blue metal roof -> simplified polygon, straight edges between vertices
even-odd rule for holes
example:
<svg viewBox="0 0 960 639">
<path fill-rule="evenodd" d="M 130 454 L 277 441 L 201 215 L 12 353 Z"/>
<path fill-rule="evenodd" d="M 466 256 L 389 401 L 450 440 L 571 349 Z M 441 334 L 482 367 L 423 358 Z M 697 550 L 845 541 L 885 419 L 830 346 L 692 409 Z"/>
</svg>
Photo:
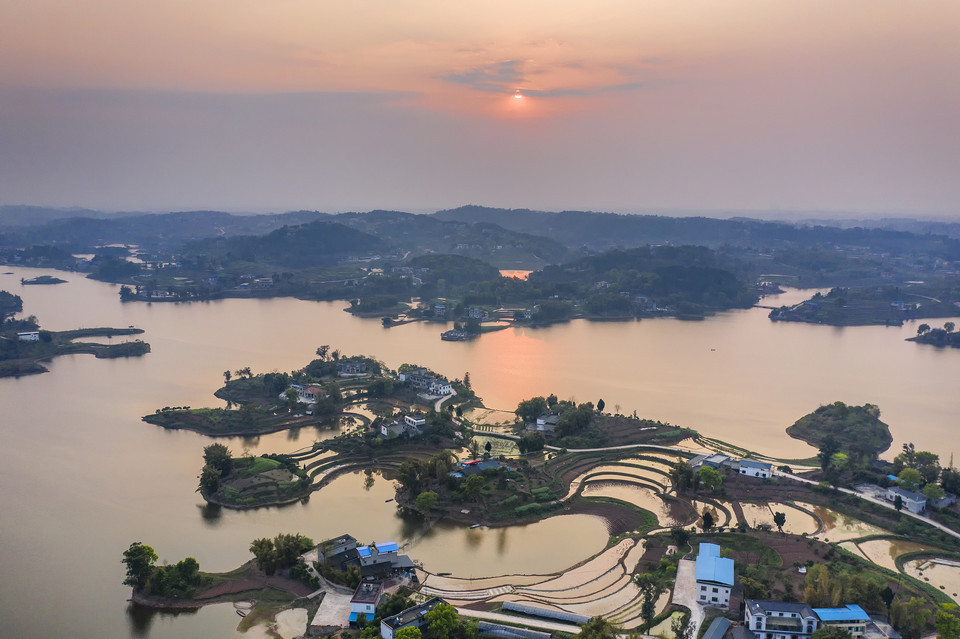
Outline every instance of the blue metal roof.
<svg viewBox="0 0 960 639">
<path fill-rule="evenodd" d="M 378 553 L 398 552 L 399 548 L 397 542 L 384 542 L 375 544 Z"/>
<path fill-rule="evenodd" d="M 365 546 L 361 546 L 356 549 L 360 557 L 369 557 L 372 553 L 369 547 Z"/>
<path fill-rule="evenodd" d="M 734 560 L 727 558 L 716 557 L 710 556 L 701 556 L 696 560 L 695 571 L 695 581 L 713 582 L 729 586 L 734 586 Z"/>
<path fill-rule="evenodd" d="M 700 544 L 699 549 L 699 557 L 720 557 L 720 546 L 716 544 L 704 542 Z"/>
<path fill-rule="evenodd" d="M 771 463 L 761 462 L 750 460 L 744 459 L 740 461 L 740 466 L 749 468 L 753 468 L 769 470 L 773 467 Z"/>
<path fill-rule="evenodd" d="M 866 622 L 870 620 L 869 616 L 859 605 L 853 604 L 849 604 L 842 608 L 814 608 L 813 610 L 822 621 L 827 622 L 862 621 Z"/>
</svg>

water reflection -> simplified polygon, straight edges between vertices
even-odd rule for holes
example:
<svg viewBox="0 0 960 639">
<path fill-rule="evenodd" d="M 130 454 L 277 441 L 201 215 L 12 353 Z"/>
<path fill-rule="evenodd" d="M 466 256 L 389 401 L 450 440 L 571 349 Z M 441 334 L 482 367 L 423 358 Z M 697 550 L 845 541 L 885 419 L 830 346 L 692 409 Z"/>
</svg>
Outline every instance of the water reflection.
<svg viewBox="0 0 960 639">
<path fill-rule="evenodd" d="M 126 614 L 132 637 L 145 637 L 149 635 L 151 627 L 156 617 L 173 619 L 184 616 L 194 616 L 198 614 L 198 609 L 167 609 L 161 610 L 140 605 L 136 603 L 130 603 L 126 609 Z"/>
<path fill-rule="evenodd" d="M 208 526 L 213 528 L 218 527 L 222 519 L 222 512 L 223 508 L 219 504 L 207 503 L 197 506 L 201 512 L 201 517 Z"/>
</svg>

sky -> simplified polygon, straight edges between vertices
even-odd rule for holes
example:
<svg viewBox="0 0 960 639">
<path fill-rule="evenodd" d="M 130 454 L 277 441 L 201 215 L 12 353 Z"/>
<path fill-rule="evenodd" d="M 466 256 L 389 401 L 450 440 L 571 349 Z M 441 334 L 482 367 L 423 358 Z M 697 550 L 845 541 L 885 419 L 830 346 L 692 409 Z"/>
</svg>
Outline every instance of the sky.
<svg viewBox="0 0 960 639">
<path fill-rule="evenodd" d="M 436 209 L 466 205 L 643 212 L 663 209 L 852 212 L 960 218 L 960 3 L 955 0 L 655 0 L 348 0 L 0 0 L 0 204 L 79 206 L 108 210 L 221 209 L 234 211 Z"/>
</svg>

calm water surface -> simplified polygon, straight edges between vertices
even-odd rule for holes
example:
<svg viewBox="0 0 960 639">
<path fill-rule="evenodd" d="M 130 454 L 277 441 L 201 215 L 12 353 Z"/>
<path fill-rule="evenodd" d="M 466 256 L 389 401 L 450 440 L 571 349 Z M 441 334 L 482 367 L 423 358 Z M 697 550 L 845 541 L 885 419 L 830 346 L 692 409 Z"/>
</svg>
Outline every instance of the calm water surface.
<svg viewBox="0 0 960 639">
<path fill-rule="evenodd" d="M 194 491 L 203 447 L 212 440 L 192 433 L 168 432 L 141 422 L 139 417 L 165 405 L 221 406 L 211 393 L 222 384 L 222 371 L 248 366 L 257 372 L 303 367 L 320 344 L 377 357 L 392 367 L 415 361 L 455 378 L 467 371 L 488 406 L 510 409 L 522 398 L 551 392 L 581 401 L 603 399 L 610 408 L 696 428 L 703 433 L 773 454 L 796 458 L 813 452 L 785 436 L 784 427 L 823 402 L 878 403 L 893 431 L 896 449 L 906 440 L 949 457 L 960 399 L 956 384 L 960 354 L 905 342 L 916 326 L 847 328 L 771 323 L 762 309 L 729 312 L 699 323 L 665 320 L 619 323 L 574 322 L 543 329 L 507 329 L 468 343 L 440 342 L 438 324 L 414 324 L 383 330 L 378 320 L 360 320 L 342 312 L 343 303 L 316 303 L 293 300 L 235 300 L 190 304 L 120 304 L 116 287 L 57 272 L 68 285 L 20 287 L 19 280 L 42 271 L 0 267 L 0 288 L 23 296 L 26 314 L 37 314 L 46 329 L 133 325 L 144 328 L 154 351 L 140 359 L 99 360 L 87 355 L 57 358 L 45 375 L 0 380 L 0 433 L 5 454 L 0 469 L 0 598 L 0 618 L 9 636 L 146 637 L 233 637 L 237 618 L 230 606 L 216 606 L 188 615 L 131 615 L 127 609 L 121 553 L 133 540 L 151 544 L 167 562 L 194 555 L 207 570 L 227 570 L 250 558 L 247 548 L 252 538 L 296 531 L 318 538 L 349 532 L 366 541 L 393 538 L 409 544 L 408 552 L 431 570 L 476 577 L 507 572 L 551 572 L 581 560 L 603 548 L 607 533 L 599 519 L 579 516 L 556 517 L 531 526 L 491 530 L 442 525 L 425 532 L 399 519 L 391 503 L 392 485 L 380 477 L 365 491 L 361 474 L 348 474 L 312 496 L 308 503 L 249 512 L 209 512 Z M 319 436 L 313 428 L 256 438 L 225 441 L 235 451 L 289 452 L 309 445 Z M 794 291 L 772 303 L 804 298 L 808 294 Z"/>
</svg>

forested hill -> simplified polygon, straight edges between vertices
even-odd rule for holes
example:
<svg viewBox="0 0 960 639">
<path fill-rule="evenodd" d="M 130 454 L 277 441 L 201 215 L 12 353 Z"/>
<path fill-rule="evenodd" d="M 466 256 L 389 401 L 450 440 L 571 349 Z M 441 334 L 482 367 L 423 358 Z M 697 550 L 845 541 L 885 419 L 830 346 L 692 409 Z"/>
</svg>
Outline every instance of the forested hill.
<svg viewBox="0 0 960 639">
<path fill-rule="evenodd" d="M 188 245 L 185 252 L 189 254 L 204 254 L 226 256 L 248 262 L 259 262 L 293 268 L 303 268 L 333 262 L 347 255 L 361 255 L 388 249 L 388 244 L 379 238 L 335 222 L 317 221 L 297 226 L 285 226 L 262 236 L 241 236 L 201 240 Z"/>
<path fill-rule="evenodd" d="M 684 302 L 699 305 L 709 309 L 722 309 L 734 307 L 749 307 L 757 301 L 756 289 L 734 272 L 743 269 L 738 262 L 724 257 L 705 247 L 682 246 L 678 247 L 646 247 L 624 250 L 614 250 L 558 266 L 551 266 L 530 275 L 529 284 L 536 287 L 586 285 L 592 289 L 596 311 L 601 312 L 606 304 L 598 297 L 608 296 L 622 298 L 624 293 L 651 297 L 666 305 Z"/>
<path fill-rule="evenodd" d="M 512 261 L 534 268 L 547 264 L 561 262 L 568 258 L 569 252 L 566 246 L 555 240 L 544 237 L 540 234 L 509 230 L 480 217 L 469 222 L 441 220 L 436 216 L 377 210 L 366 213 L 345 213 L 333 218 L 338 222 L 380 237 L 394 245 L 416 253 L 428 252 L 455 253 L 507 266 Z"/>
<path fill-rule="evenodd" d="M 960 259 L 960 241 L 941 235 L 923 235 L 902 231 L 871 228 L 839 228 L 831 226 L 806 226 L 787 223 L 746 219 L 719 219 L 703 217 L 676 217 L 572 211 L 554 213 L 524 209 L 499 209 L 471 205 L 437 212 L 434 217 L 465 222 L 487 221 L 515 231 L 543 235 L 571 247 L 585 246 L 594 250 L 604 250 L 608 248 L 666 244 L 751 247 L 761 249 L 826 245 L 868 246 L 878 250 L 909 251 L 924 251 L 949 259 Z"/>
<path fill-rule="evenodd" d="M 20 225 L 8 229 L 6 244 L 25 246 L 36 244 L 54 244 L 67 246 L 81 252 L 90 247 L 111 244 L 136 244 L 145 248 L 177 249 L 187 241 L 210 237 L 240 235 L 257 235 L 267 233 L 285 225 L 299 224 L 329 217 L 314 211 L 302 211 L 273 215 L 236 215 L 215 211 L 190 211 L 158 214 L 141 214 L 110 218 L 74 217 L 53 220 L 27 227 Z"/>
</svg>

